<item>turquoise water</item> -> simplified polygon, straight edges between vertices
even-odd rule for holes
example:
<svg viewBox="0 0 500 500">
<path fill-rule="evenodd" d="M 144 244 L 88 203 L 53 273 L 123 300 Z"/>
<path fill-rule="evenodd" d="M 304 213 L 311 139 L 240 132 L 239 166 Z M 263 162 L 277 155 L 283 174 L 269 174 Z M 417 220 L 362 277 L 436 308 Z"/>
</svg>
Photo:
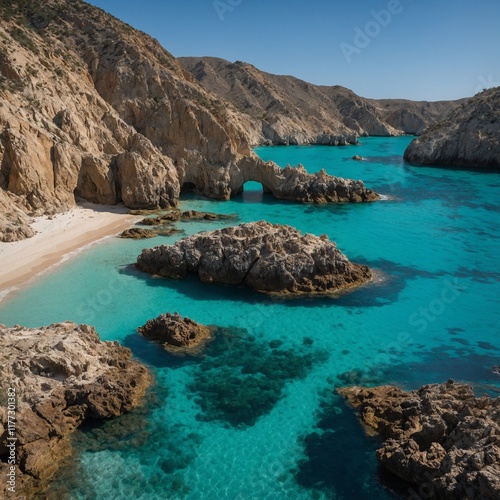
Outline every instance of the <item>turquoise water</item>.
<svg viewBox="0 0 500 500">
<path fill-rule="evenodd" d="M 121 418 L 76 432 L 75 441 L 79 459 L 68 464 L 54 490 L 61 497 L 87 499 L 141 498 L 146 499 L 396 499 L 398 485 L 383 482 L 373 454 L 379 441 L 365 436 L 354 415 L 334 393 L 334 387 L 356 383 L 373 384 L 394 383 L 408 389 L 452 378 L 472 383 L 479 393 L 500 391 L 500 377 L 490 369 L 500 363 L 500 271 L 497 260 L 500 253 L 500 174 L 413 167 L 403 163 L 402 154 L 410 138 L 396 138 L 365 138 L 362 145 L 341 147 L 298 146 L 258 148 L 257 153 L 282 165 L 302 163 L 312 172 L 324 167 L 330 174 L 359 179 L 389 199 L 375 203 L 316 206 L 280 202 L 261 192 L 257 183 L 247 183 L 245 193 L 229 202 L 216 202 L 189 195 L 182 200 L 182 208 L 239 215 L 239 222 L 265 219 L 274 223 L 285 223 L 315 234 L 327 234 L 351 260 L 367 264 L 377 271 L 377 281 L 338 299 L 275 300 L 243 288 L 204 285 L 194 278 L 183 281 L 156 280 L 138 272 L 131 266 L 143 247 L 174 242 L 179 235 L 140 241 L 109 239 L 81 253 L 19 294 L 0 302 L 0 323 L 34 326 L 65 320 L 93 324 L 104 340 L 119 340 L 151 367 L 156 379 L 145 406 Z M 136 334 L 136 328 L 160 313 L 177 311 L 202 323 L 223 327 L 203 359 L 174 358 Z M 224 226 L 223 222 L 180 222 L 185 235 Z M 356 153 L 367 159 L 359 163 L 350 159 Z"/>
</svg>

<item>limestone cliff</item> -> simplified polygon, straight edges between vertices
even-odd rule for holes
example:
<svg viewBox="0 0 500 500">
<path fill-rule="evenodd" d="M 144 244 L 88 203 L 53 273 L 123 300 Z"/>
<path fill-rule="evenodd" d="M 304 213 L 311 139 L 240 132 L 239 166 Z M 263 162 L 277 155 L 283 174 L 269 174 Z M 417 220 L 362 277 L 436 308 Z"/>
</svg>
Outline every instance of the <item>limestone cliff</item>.
<svg viewBox="0 0 500 500">
<path fill-rule="evenodd" d="M 500 123 L 500 87 L 481 92 L 455 109 L 444 118 L 427 129 L 422 136 L 412 142 L 405 151 L 405 159 L 413 164 L 422 165 L 449 166 L 500 170 L 500 141 L 498 140 Z"/>
<path fill-rule="evenodd" d="M 0 5 L 0 241 L 9 241 L 31 235 L 26 214 L 33 215 L 64 210 L 74 205 L 76 197 L 105 204 L 123 203 L 130 208 L 152 208 L 176 205 L 182 187 L 186 186 L 208 197 L 225 200 L 241 191 L 245 180 L 265 180 L 265 186 L 275 186 L 287 179 L 275 180 L 281 173 L 271 164 L 262 162 L 251 152 L 251 118 L 208 92 L 155 40 L 81 0 L 13 0 Z M 283 189 L 275 187 L 271 191 L 279 196 Z"/>
<path fill-rule="evenodd" d="M 251 124 L 249 139 L 252 144 L 270 143 L 275 144 L 319 144 L 340 145 L 357 142 L 359 136 L 388 136 L 406 134 L 419 134 L 428 125 L 459 104 L 453 101 L 431 102 L 415 102 L 403 100 L 376 100 L 363 98 L 346 88 L 339 86 L 317 86 L 293 77 L 274 75 L 261 71 L 249 64 L 239 61 L 233 63 L 213 57 L 179 57 L 179 62 L 209 91 L 230 102 L 241 112 L 249 117 Z"/>
<path fill-rule="evenodd" d="M 130 350 L 122 347 L 116 342 L 101 342 L 93 327 L 66 322 L 39 329 L 29 329 L 18 326 L 9 328 L 0 324 L 0 445 L 0 472 L 3 479 L 0 485 L 1 498 L 34 498 L 34 493 L 46 489 L 49 480 L 57 470 L 62 459 L 71 452 L 69 436 L 86 419 L 106 419 L 120 415 L 138 404 L 151 379 L 147 368 L 132 360 Z M 15 494 L 7 493 L 11 458 L 15 463 Z"/>
</svg>

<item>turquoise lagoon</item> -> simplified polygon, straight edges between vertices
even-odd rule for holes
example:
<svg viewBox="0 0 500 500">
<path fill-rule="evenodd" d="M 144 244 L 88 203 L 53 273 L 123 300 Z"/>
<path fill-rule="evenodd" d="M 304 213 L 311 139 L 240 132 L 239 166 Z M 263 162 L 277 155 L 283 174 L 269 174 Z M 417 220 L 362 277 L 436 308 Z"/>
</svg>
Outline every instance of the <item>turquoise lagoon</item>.
<svg viewBox="0 0 500 500">
<path fill-rule="evenodd" d="M 98 499 L 389 499 L 404 494 L 406 486 L 385 481 L 373 455 L 379 441 L 366 437 L 352 413 L 334 393 L 335 387 L 350 384 L 395 384 L 410 389 L 451 378 L 472 383 L 478 392 L 499 393 L 500 377 L 491 368 L 500 364 L 500 239 L 500 174 L 416 167 L 403 163 L 402 154 L 411 138 L 395 138 L 364 138 L 361 145 L 342 147 L 269 147 L 256 149 L 259 156 L 282 165 L 302 163 L 312 172 L 324 167 L 330 174 L 359 179 L 389 199 L 373 203 L 315 206 L 281 202 L 261 193 L 259 184 L 247 183 L 245 193 L 227 202 L 215 202 L 192 195 L 184 196 L 181 208 L 236 214 L 241 222 L 265 219 L 274 223 L 284 223 L 318 235 L 326 233 L 351 260 L 367 264 L 378 272 L 376 281 L 340 298 L 275 300 L 246 289 L 204 285 L 194 278 L 183 281 L 154 280 L 131 267 L 143 247 L 175 242 L 175 236 L 139 241 L 108 239 L 81 252 L 25 290 L 0 302 L 0 323 L 36 326 L 67 320 L 95 325 L 103 340 L 117 340 L 131 348 L 137 358 L 150 366 L 156 381 L 143 407 L 109 423 L 88 426 L 75 434 L 74 445 L 78 456 L 63 469 L 53 490 L 59 498 Z M 166 311 L 177 311 L 202 323 L 219 325 L 221 331 L 203 359 L 174 358 L 136 334 L 136 327 Z M 188 222 L 179 224 L 185 235 L 224 226 L 221 222 Z M 350 159 L 355 153 L 367 158 L 360 162 Z"/>
</svg>

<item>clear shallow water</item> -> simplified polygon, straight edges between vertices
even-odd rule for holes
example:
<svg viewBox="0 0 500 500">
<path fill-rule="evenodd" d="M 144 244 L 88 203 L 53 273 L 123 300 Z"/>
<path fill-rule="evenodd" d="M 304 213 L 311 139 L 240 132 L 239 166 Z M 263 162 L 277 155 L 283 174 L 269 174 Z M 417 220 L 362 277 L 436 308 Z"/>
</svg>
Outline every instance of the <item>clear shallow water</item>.
<svg viewBox="0 0 500 500">
<path fill-rule="evenodd" d="M 335 175 L 363 179 L 366 184 L 391 199 L 370 204 L 315 206 L 276 201 L 257 190 L 260 186 L 250 182 L 244 195 L 224 203 L 186 196 L 181 208 L 238 214 L 240 222 L 263 219 L 277 223 L 286 223 L 315 234 L 328 234 L 351 259 L 378 269 L 380 280 L 338 299 L 273 300 L 245 289 L 205 285 L 194 279 L 176 282 L 149 278 L 130 267 L 143 247 L 175 242 L 175 236 L 141 241 L 110 239 L 86 251 L 18 295 L 0 302 L 0 323 L 36 326 L 64 320 L 91 323 L 105 340 L 119 340 L 152 369 L 157 379 L 144 407 L 121 418 L 75 434 L 79 460 L 68 465 L 55 489 L 70 498 L 295 499 L 334 498 L 385 499 L 397 497 L 380 483 L 374 453 L 378 441 L 365 437 L 354 416 L 333 393 L 335 385 L 396 383 L 408 389 L 453 378 L 473 383 L 479 392 L 500 390 L 500 377 L 490 370 L 500 363 L 500 270 L 497 262 L 500 251 L 499 174 L 412 167 L 403 163 L 402 154 L 410 138 L 368 138 L 358 147 L 259 147 L 258 154 L 281 165 L 303 163 L 311 172 L 323 168 Z M 174 359 L 136 334 L 135 329 L 149 319 L 167 311 L 177 311 L 200 322 L 225 327 L 202 360 Z M 223 226 L 220 222 L 188 222 L 180 224 L 186 235 Z M 350 159 L 355 153 L 368 158 L 360 163 Z"/>
</svg>

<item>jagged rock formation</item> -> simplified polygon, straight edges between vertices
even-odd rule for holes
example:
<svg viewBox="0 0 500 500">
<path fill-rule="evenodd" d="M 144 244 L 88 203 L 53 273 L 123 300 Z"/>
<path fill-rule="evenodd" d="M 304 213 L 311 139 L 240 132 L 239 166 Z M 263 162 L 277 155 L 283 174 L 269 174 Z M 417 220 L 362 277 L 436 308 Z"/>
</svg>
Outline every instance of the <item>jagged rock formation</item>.
<svg viewBox="0 0 500 500">
<path fill-rule="evenodd" d="M 196 273 L 202 282 L 237 285 L 245 284 L 260 292 L 283 295 L 322 294 L 332 294 L 363 284 L 371 279 L 371 273 L 367 267 L 349 262 L 346 256 L 337 249 L 335 243 L 329 241 L 326 235 L 319 237 L 309 234 L 304 235 L 290 226 L 274 225 L 263 220 L 199 234 L 183 239 L 171 246 L 160 246 L 150 249 L 144 249 L 137 260 L 138 268 L 149 273 L 172 279 L 181 279 L 190 273 Z"/>
<path fill-rule="evenodd" d="M 0 407 L 0 471 L 3 478 L 7 478 L 8 460 L 13 451 L 16 461 L 16 496 L 21 499 L 23 494 L 29 498 L 47 486 L 47 482 L 56 471 L 60 462 L 70 451 L 69 434 L 86 419 L 105 419 L 118 416 L 137 405 L 150 382 L 150 376 L 145 367 L 132 360 L 130 350 L 122 347 L 116 342 L 101 342 L 95 330 L 91 327 L 67 322 L 38 329 L 29 329 L 18 326 L 10 328 L 0 325 L 0 393 L 2 400 Z M 7 491 L 8 482 L 4 479 L 0 486 L 0 497 L 9 498 Z M 7 413 L 11 407 L 14 414 Z"/>
<path fill-rule="evenodd" d="M 2 241 L 29 236 L 28 220 L 19 211 L 32 215 L 65 210 L 75 205 L 75 196 L 97 203 L 110 204 L 121 202 L 131 208 L 149 208 L 175 206 L 183 185 L 211 198 L 226 199 L 241 191 L 244 181 L 265 178 L 269 185 L 280 182 L 267 177 L 281 175 L 276 165 L 264 163 L 253 154 L 250 147 L 251 118 L 208 92 L 155 40 L 81 0 L 13 0 L 0 3 L 0 179 L 0 232 Z"/>
<path fill-rule="evenodd" d="M 177 59 L 207 90 L 231 103 L 241 112 L 247 115 L 251 123 L 249 139 L 252 144 L 317 144 L 334 145 L 355 144 L 360 136 L 388 136 L 406 134 L 420 134 L 426 127 L 459 103 L 451 101 L 433 102 L 415 102 L 403 100 L 376 100 L 363 98 L 346 88 L 339 86 L 317 86 L 290 76 L 278 76 L 261 71 L 249 64 L 239 61 L 232 63 L 225 60 L 211 57 L 187 57 Z"/>
<path fill-rule="evenodd" d="M 160 342 L 166 351 L 176 355 L 192 354 L 196 355 L 200 353 L 205 345 L 212 339 L 211 332 L 209 328 L 194 321 L 187 317 L 184 318 L 177 313 L 167 313 L 161 315 L 154 319 L 150 320 L 144 325 L 138 328 L 138 332 L 146 338 Z"/>
<path fill-rule="evenodd" d="M 272 193 L 275 198 L 294 201 L 319 203 L 336 202 L 364 202 L 378 200 L 380 195 L 365 187 L 363 182 L 328 175 L 324 170 L 314 174 L 309 174 L 301 164 L 294 168 L 289 165 L 283 169 L 271 162 L 266 163 L 260 169 L 256 170 L 252 160 L 243 159 L 240 163 L 238 169 L 234 169 L 227 181 L 229 188 L 234 194 L 243 191 L 243 185 L 249 180 L 260 182 L 265 192 Z"/>
<path fill-rule="evenodd" d="M 422 165 L 449 166 L 493 169 L 500 170 L 500 143 L 498 139 L 500 123 L 500 87 L 481 92 L 455 109 L 445 117 L 427 129 L 420 138 L 414 140 L 407 148 L 404 155 L 405 159 L 413 164 Z"/>
<path fill-rule="evenodd" d="M 487 396 L 479 398 L 475 396 L 471 387 L 467 385 L 449 381 L 444 384 L 427 385 L 415 391 L 408 392 L 389 386 L 370 388 L 350 387 L 339 391 L 359 412 L 364 423 L 387 439 L 377 453 L 380 463 L 390 472 L 415 485 L 413 498 L 433 498 L 450 500 L 459 498 L 476 499 L 494 499 L 500 497 L 500 398 L 493 399 Z"/>
</svg>

